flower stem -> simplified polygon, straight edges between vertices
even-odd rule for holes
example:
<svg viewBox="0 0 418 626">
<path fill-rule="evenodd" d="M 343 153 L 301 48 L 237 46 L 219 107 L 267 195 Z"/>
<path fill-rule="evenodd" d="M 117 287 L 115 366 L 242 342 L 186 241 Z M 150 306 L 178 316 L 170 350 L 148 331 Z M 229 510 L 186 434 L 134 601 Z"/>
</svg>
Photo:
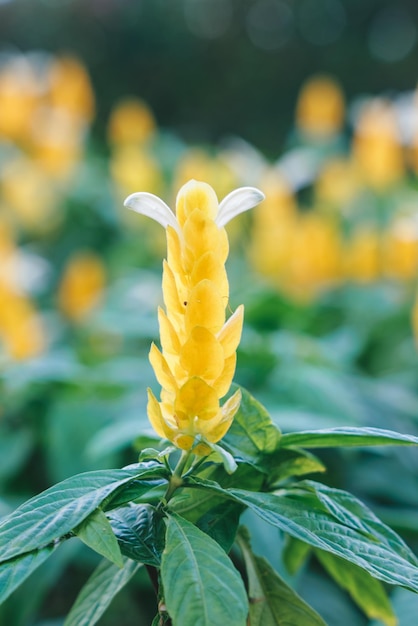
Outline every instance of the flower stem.
<svg viewBox="0 0 418 626">
<path fill-rule="evenodd" d="M 191 457 L 195 455 L 189 450 L 187 451 L 183 451 L 179 460 L 170 479 L 168 487 L 166 492 L 163 498 L 160 503 L 161 506 L 167 504 L 173 495 L 175 491 L 178 487 L 182 486 L 183 482 L 182 476 L 185 469 Z"/>
</svg>

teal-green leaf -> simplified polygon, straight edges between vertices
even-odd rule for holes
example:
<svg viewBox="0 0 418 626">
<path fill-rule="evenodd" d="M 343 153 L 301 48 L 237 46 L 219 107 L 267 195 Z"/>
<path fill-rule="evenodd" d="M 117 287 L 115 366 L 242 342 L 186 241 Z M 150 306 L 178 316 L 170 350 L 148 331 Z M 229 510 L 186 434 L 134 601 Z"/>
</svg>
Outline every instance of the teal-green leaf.
<svg viewBox="0 0 418 626">
<path fill-rule="evenodd" d="M 338 427 L 338 428 L 315 430 L 317 431 L 304 431 L 289 433 L 282 435 L 280 442 L 280 447 L 304 447 L 311 448 L 334 447 L 356 447 L 371 446 L 394 445 L 418 445 L 418 437 L 399 433 L 392 431 L 376 428 Z"/>
<path fill-rule="evenodd" d="M 313 546 L 330 552 L 357 565 L 369 572 L 372 576 L 391 584 L 397 584 L 418 592 L 418 574 L 417 559 L 400 538 L 397 544 L 402 547 L 401 554 L 394 546 L 393 542 L 386 539 L 386 535 L 392 536 L 392 532 L 382 522 L 376 521 L 369 534 L 361 531 L 362 523 L 351 511 L 347 518 L 348 526 L 323 508 L 319 500 L 306 494 L 286 494 L 280 495 L 265 493 L 254 493 L 236 489 L 229 490 L 232 497 L 245 504 L 266 521 L 297 538 Z"/>
<path fill-rule="evenodd" d="M 312 550 L 310 545 L 292 536 L 288 535 L 286 538 L 286 542 L 282 554 L 283 562 L 288 572 L 292 575 L 296 574 L 303 565 L 309 556 Z"/>
<path fill-rule="evenodd" d="M 389 600 L 382 583 L 374 578 L 367 572 L 357 566 L 330 553 L 318 550 L 315 550 L 315 554 L 325 569 L 337 583 L 337 584 L 348 592 L 354 601 L 370 619 L 378 619 L 388 626 L 397 626 L 397 620 L 392 608 Z"/>
<path fill-rule="evenodd" d="M 251 462 L 256 462 L 261 454 L 267 454 L 272 452 L 277 448 L 280 438 L 280 431 L 274 423 L 266 409 L 247 391 L 241 387 L 242 396 L 239 410 L 235 416 L 230 428 L 222 441 L 234 455 L 242 458 Z M 234 392 L 238 387 L 234 384 L 230 392 Z"/>
<path fill-rule="evenodd" d="M 65 480 L 26 502 L 8 516 L 2 519 L 0 525 L 0 562 L 44 546 L 73 530 L 92 512 L 122 487 L 134 479 L 142 477 L 147 478 L 161 476 L 167 471 L 160 464 L 150 463 L 138 464 L 119 470 L 102 470 L 84 473 Z"/>
<path fill-rule="evenodd" d="M 210 626 L 227 624 L 229 626 L 247 626 L 248 602 L 243 581 L 223 549 L 212 539 L 193 524 L 177 515 L 170 515 L 167 520 L 166 545 L 162 556 L 161 571 L 165 604 L 175 626 Z"/>
<path fill-rule="evenodd" d="M 250 603 L 250 620 L 251 626 L 327 626 L 322 618 L 292 589 L 288 586 L 265 559 L 254 554 L 251 548 L 248 532 L 243 527 L 239 533 L 237 541 L 244 558 L 248 580 Z"/>
<path fill-rule="evenodd" d="M 64 626 L 94 626 L 104 613 L 117 593 L 125 586 L 141 566 L 140 563 L 124 558 L 124 564 L 122 569 L 109 562 L 108 560 L 103 560 L 98 566 L 80 592 L 73 606 L 64 623 Z"/>
<path fill-rule="evenodd" d="M 234 488 L 224 489 L 212 481 L 195 478 L 189 482 L 201 488 L 233 499 L 247 506 L 262 519 L 294 537 L 315 547 L 332 553 L 357 565 L 367 571 L 374 577 L 390 584 L 399 585 L 418 592 L 418 559 L 398 535 L 384 524 L 366 507 L 350 494 L 310 482 L 298 484 L 298 488 L 272 493 L 257 493 Z"/>
<path fill-rule="evenodd" d="M 229 501 L 223 501 L 218 505 L 212 508 L 199 518 L 196 524 L 201 530 L 210 536 L 228 553 L 234 542 L 240 519 L 244 506 L 231 500 Z"/>
<path fill-rule="evenodd" d="M 122 555 L 116 538 L 109 521 L 101 509 L 95 509 L 81 524 L 75 531 L 76 535 L 88 546 L 93 550 L 119 567 L 123 567 Z"/>
<path fill-rule="evenodd" d="M 320 460 L 310 453 L 302 449 L 284 448 L 280 448 L 273 453 L 263 458 L 263 465 L 268 471 L 268 485 L 273 486 L 289 478 L 313 473 L 324 472 L 326 468 Z"/>
<path fill-rule="evenodd" d="M 109 516 L 111 526 L 117 538 L 121 550 L 124 555 L 134 560 L 145 564 L 159 567 L 161 558 L 161 553 L 164 546 L 164 528 L 162 522 L 155 513 L 155 508 L 150 505 L 136 505 L 133 504 L 113 511 Z"/>
<path fill-rule="evenodd" d="M 4 602 L 9 595 L 18 587 L 23 583 L 25 579 L 43 563 L 53 553 L 57 546 L 53 544 L 38 550 L 34 550 L 6 561 L 0 564 L 0 603 Z"/>
</svg>

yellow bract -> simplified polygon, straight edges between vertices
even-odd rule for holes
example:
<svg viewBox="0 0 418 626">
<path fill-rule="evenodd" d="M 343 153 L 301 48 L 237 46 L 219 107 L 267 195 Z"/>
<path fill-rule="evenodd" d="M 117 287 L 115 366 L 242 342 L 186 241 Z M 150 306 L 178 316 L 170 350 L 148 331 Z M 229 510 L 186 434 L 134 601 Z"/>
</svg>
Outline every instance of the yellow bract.
<svg viewBox="0 0 418 626">
<path fill-rule="evenodd" d="M 151 422 L 159 434 L 171 440 L 181 449 L 190 449 L 198 445 L 194 450 L 206 455 L 210 450 L 209 446 L 199 443 L 200 439 L 218 442 L 230 425 L 240 402 L 234 402 L 234 410 L 230 410 L 226 415 L 222 412 L 219 400 L 230 387 L 235 368 L 228 368 L 227 360 L 235 350 L 241 334 L 243 313 L 242 307 L 237 311 L 231 324 L 225 326 L 225 311 L 228 301 L 228 282 L 224 266 L 228 250 L 228 243 L 224 229 L 217 226 L 215 220 L 218 210 L 218 203 L 215 193 L 209 185 L 192 181 L 184 186 L 178 195 L 176 215 L 181 230 L 179 235 L 171 226 L 167 230 L 168 260 L 164 264 L 163 289 L 166 312 L 160 310 L 159 315 L 162 353 L 154 345 L 151 349 L 150 359 L 157 377 L 165 392 L 164 396 L 166 401 L 163 408 L 157 407 L 155 398 L 150 391 L 148 409 Z M 224 374 L 226 381 L 218 384 Z M 241 392 L 236 392 L 236 400 Z"/>
<path fill-rule="evenodd" d="M 252 187 L 234 191 L 219 205 L 215 192 L 208 184 L 192 181 L 182 187 L 177 197 L 176 216 L 162 201 L 148 193 L 132 194 L 125 204 L 136 211 L 152 217 L 166 228 L 167 242 L 167 259 L 163 265 L 163 293 L 165 308 L 158 311 L 161 351 L 153 343 L 150 353 L 150 360 L 158 381 L 162 385 L 161 402 L 157 400 L 152 392 L 148 391 L 148 414 L 152 425 L 159 435 L 170 440 L 179 448 L 203 455 L 210 453 L 210 445 L 220 440 L 226 433 L 240 404 L 241 394 L 239 390 L 221 406 L 220 401 L 230 388 L 235 370 L 237 348 L 241 336 L 243 320 L 243 306 L 239 306 L 230 318 L 226 321 L 226 310 L 229 299 L 229 285 L 224 265 L 228 254 L 228 240 L 224 226 L 233 216 L 252 207 L 263 199 L 263 195 Z"/>
</svg>

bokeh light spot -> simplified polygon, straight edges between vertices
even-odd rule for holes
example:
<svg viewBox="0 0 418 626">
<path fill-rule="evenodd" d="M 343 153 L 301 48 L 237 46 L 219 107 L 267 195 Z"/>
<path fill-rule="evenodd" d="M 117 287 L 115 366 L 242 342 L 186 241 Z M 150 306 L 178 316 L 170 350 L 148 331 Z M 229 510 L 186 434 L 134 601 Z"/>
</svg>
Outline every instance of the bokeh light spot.
<svg viewBox="0 0 418 626">
<path fill-rule="evenodd" d="M 289 6 L 279 0 L 259 0 L 249 10 L 247 16 L 247 31 L 251 41 L 256 47 L 270 51 L 275 50 L 281 47 L 288 41 L 292 34 L 293 30 L 293 15 Z"/>
<path fill-rule="evenodd" d="M 416 44 L 417 38 L 417 28 L 412 18 L 406 9 L 402 7 L 389 6 L 381 10 L 377 15 L 371 25 L 369 33 L 369 47 L 372 55 L 377 58 L 386 62 L 395 62 L 399 61 L 408 55 Z"/>
<path fill-rule="evenodd" d="M 304 0 L 300 5 L 298 15 L 298 24 L 302 37 L 309 42 L 319 46 L 331 44 L 340 37 L 346 24 L 346 12 L 340 0 Z"/>
<path fill-rule="evenodd" d="M 184 13 L 187 24 L 191 32 L 198 37 L 205 39 L 216 39 L 220 37 L 227 31 L 232 19 L 232 7 L 231 0 L 184 0 Z"/>
</svg>

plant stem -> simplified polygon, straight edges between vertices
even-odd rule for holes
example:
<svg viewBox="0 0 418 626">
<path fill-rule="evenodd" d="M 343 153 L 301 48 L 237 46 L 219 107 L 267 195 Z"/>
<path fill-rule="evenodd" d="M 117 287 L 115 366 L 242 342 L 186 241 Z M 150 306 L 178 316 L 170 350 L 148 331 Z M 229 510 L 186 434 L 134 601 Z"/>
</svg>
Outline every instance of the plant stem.
<svg viewBox="0 0 418 626">
<path fill-rule="evenodd" d="M 183 451 L 171 477 L 165 494 L 159 505 L 167 504 L 173 495 L 176 489 L 182 485 L 183 483 L 182 475 L 189 461 L 191 456 L 194 456 L 192 452 L 189 450 L 187 451 Z"/>
</svg>

